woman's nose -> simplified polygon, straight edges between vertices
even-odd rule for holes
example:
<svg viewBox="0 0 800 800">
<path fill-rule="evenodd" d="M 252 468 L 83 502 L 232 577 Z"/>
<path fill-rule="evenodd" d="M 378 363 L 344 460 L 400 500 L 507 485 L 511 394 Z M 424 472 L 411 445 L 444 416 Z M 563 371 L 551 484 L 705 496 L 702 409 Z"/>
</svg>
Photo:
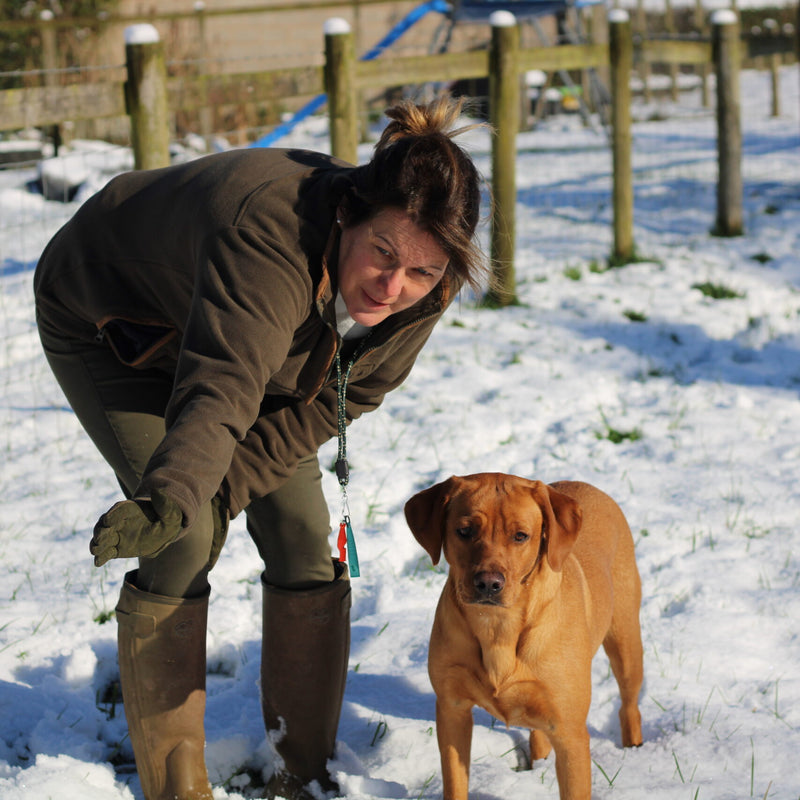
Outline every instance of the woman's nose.
<svg viewBox="0 0 800 800">
<path fill-rule="evenodd" d="M 404 274 L 401 268 L 386 269 L 381 276 L 381 283 L 383 290 L 388 297 L 398 297 L 402 290 L 404 281 Z"/>
</svg>

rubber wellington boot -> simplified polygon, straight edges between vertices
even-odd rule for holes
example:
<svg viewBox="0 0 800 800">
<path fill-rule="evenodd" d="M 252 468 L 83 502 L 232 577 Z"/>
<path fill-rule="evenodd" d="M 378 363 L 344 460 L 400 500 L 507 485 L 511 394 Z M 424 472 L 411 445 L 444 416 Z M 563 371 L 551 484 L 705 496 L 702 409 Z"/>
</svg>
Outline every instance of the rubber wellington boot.
<svg viewBox="0 0 800 800">
<path fill-rule="evenodd" d="M 213 800 L 204 759 L 204 728 L 208 592 L 199 598 L 171 598 L 144 592 L 135 586 L 135 573 L 127 574 L 117 607 L 119 664 L 123 704 L 142 788 L 146 800 Z"/>
<path fill-rule="evenodd" d="M 351 592 L 346 565 L 335 562 L 337 578 L 330 583 L 310 590 L 285 590 L 266 584 L 262 576 L 263 598 L 263 626 L 261 680 L 262 709 L 266 728 L 283 763 L 268 782 L 265 798 L 278 796 L 293 800 L 308 800 L 314 797 L 307 785 L 316 780 L 324 792 L 338 793 L 339 788 L 327 772 L 327 762 L 333 755 L 345 687 L 350 645 L 350 616 Z"/>
</svg>

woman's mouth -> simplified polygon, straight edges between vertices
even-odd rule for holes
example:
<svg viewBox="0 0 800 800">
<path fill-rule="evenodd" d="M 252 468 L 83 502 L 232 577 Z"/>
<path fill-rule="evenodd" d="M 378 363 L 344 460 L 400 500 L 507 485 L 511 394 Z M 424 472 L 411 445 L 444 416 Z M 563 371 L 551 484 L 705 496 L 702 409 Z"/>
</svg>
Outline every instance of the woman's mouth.
<svg viewBox="0 0 800 800">
<path fill-rule="evenodd" d="M 362 288 L 362 293 L 365 299 L 368 306 L 378 309 L 388 307 L 389 303 L 386 303 L 378 300 L 373 297 L 364 290 Z"/>
</svg>

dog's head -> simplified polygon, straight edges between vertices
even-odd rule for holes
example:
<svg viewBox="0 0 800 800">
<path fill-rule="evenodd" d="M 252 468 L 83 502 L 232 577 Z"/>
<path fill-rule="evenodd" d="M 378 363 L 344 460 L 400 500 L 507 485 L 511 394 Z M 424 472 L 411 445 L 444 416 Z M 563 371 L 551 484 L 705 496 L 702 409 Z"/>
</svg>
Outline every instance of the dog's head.
<svg viewBox="0 0 800 800">
<path fill-rule="evenodd" d="M 460 477 L 452 477 L 413 496 L 405 505 L 405 516 L 412 533 L 436 565 L 443 550 L 461 602 L 503 606 L 510 605 L 544 560 L 555 573 L 560 571 L 576 540 L 581 525 L 582 511 L 575 500 L 541 482 L 497 473 L 484 473 Z"/>
</svg>

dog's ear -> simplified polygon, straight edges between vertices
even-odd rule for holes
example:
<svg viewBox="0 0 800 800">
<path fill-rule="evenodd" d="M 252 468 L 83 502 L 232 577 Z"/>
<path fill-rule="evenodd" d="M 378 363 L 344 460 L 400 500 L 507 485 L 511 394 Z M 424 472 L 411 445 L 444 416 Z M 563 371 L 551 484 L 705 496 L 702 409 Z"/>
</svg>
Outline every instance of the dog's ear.
<svg viewBox="0 0 800 800">
<path fill-rule="evenodd" d="M 582 511 L 577 501 L 545 484 L 537 481 L 533 491 L 537 502 L 541 508 L 544 519 L 544 531 L 547 541 L 546 556 L 551 569 L 556 572 L 560 571 L 576 540 L 582 523 Z"/>
<path fill-rule="evenodd" d="M 413 535 L 430 556 L 434 565 L 439 563 L 443 543 L 445 512 L 446 504 L 451 492 L 453 477 L 437 484 L 412 496 L 406 503 L 404 507 L 405 518 Z"/>
</svg>

